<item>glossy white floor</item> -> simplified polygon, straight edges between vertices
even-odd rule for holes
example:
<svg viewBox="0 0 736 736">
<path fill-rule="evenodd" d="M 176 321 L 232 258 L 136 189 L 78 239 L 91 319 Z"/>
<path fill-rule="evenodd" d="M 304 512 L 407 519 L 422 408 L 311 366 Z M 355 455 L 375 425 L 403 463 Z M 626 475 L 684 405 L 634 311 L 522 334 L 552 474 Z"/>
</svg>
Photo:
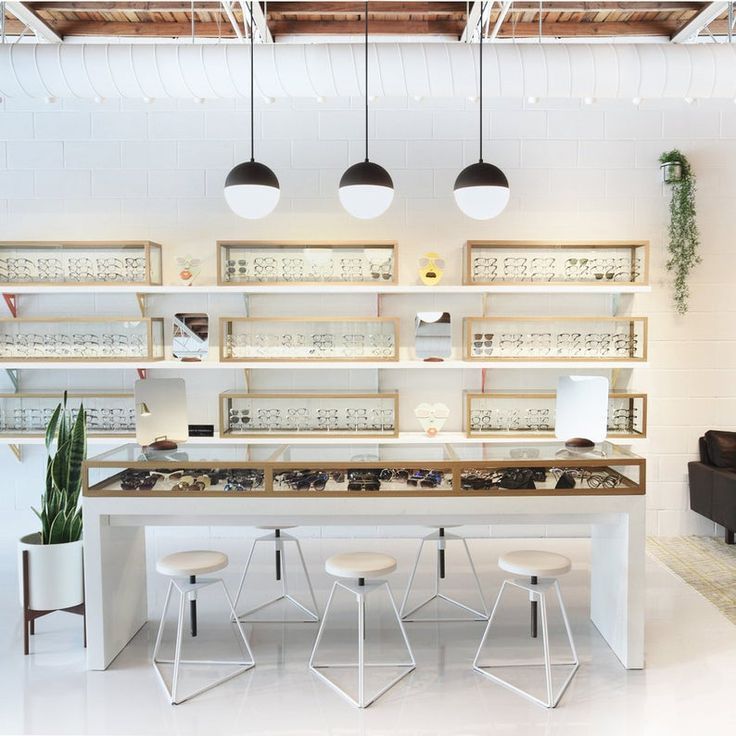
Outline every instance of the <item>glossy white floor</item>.
<svg viewBox="0 0 736 736">
<path fill-rule="evenodd" d="M 396 735 L 575 734 L 683 734 L 706 733 L 732 727 L 736 713 L 733 685 L 736 680 L 736 629 L 706 601 L 650 558 L 647 563 L 647 670 L 625 672 L 587 619 L 588 545 L 584 540 L 488 540 L 471 542 L 488 598 L 493 599 L 501 577 L 494 564 L 499 551 L 532 545 L 562 551 L 574 559 L 574 569 L 562 583 L 583 665 L 557 711 L 545 711 L 473 673 L 471 663 L 483 623 L 411 624 L 409 630 L 418 668 L 370 708 L 360 713 L 309 674 L 306 664 L 316 628 L 309 625 L 264 625 L 248 628 L 257 663 L 257 668 L 188 703 L 173 707 L 167 702 L 149 662 L 156 627 L 149 623 L 106 672 L 86 672 L 78 618 L 57 614 L 39 623 L 31 657 L 22 657 L 12 555 L 6 546 L 0 564 L 0 581 L 5 592 L 0 607 L 0 733 L 45 734 L 211 734 Z M 307 540 L 305 548 L 323 606 L 329 584 L 318 561 L 338 549 L 381 548 L 397 554 L 401 567 L 391 580 L 396 597 L 402 591 L 415 543 L 403 540 Z M 500 621 L 501 643 L 511 649 L 527 645 L 528 609 L 524 599 L 515 599 Z M 227 625 L 211 623 L 212 607 L 202 602 L 200 647 L 213 639 L 228 643 Z M 390 639 L 387 616 L 381 615 L 382 628 L 368 631 L 385 645 Z M 347 608 L 338 633 L 347 641 Z M 462 594 L 465 578 L 458 576 L 452 592 Z M 554 639 L 561 641 L 559 628 L 555 628 Z"/>
</svg>

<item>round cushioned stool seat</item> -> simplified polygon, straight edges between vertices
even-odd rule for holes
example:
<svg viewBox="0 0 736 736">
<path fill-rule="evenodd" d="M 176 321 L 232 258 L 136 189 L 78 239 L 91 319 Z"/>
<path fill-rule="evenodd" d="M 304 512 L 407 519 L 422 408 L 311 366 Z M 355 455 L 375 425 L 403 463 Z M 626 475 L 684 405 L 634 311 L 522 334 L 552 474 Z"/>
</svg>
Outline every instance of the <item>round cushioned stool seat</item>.
<svg viewBox="0 0 736 736">
<path fill-rule="evenodd" d="M 326 572 L 336 577 L 353 579 L 362 578 L 377 578 L 390 573 L 396 569 L 397 563 L 396 559 L 388 555 L 379 553 L 361 552 L 347 553 L 334 555 L 328 558 L 325 564 Z"/>
<path fill-rule="evenodd" d="M 168 555 L 158 560 L 156 568 L 159 573 L 173 577 L 198 575 L 216 572 L 225 568 L 228 564 L 228 557 L 223 553 L 215 551 L 196 550 L 179 552 Z"/>
<path fill-rule="evenodd" d="M 291 529 L 296 528 L 296 525 L 261 525 L 257 527 L 257 529 L 270 531 Z"/>
<path fill-rule="evenodd" d="M 524 550 L 510 552 L 500 556 L 498 562 L 500 568 L 508 572 L 529 577 L 553 577 L 567 573 L 571 568 L 571 562 L 569 558 L 559 554 L 545 551 Z"/>
</svg>

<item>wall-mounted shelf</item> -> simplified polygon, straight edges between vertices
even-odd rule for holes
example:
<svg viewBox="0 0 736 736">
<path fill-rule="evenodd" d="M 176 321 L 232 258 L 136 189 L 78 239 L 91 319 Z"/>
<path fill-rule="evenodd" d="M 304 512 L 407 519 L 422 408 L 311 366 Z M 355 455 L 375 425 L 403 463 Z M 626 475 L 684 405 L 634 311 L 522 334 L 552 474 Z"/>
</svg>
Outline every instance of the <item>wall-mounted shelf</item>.
<svg viewBox="0 0 736 736">
<path fill-rule="evenodd" d="M 549 294 L 630 294 L 651 292 L 651 285 L 627 285 L 607 282 L 599 285 L 560 285 L 543 283 L 536 285 L 442 285 L 430 287 L 414 284 L 400 284 L 389 286 L 383 284 L 369 285 L 324 284 L 310 285 L 295 284 L 290 286 L 265 284 L 261 286 L 239 285 L 226 286 L 210 285 L 129 285 L 107 284 L 94 287 L 55 284 L 30 286 L 8 283 L 0 285 L 0 291 L 15 294 L 78 294 L 82 293 L 109 294 L 226 294 L 387 294 L 459 295 L 494 293 L 501 294 L 524 293 Z"/>
<path fill-rule="evenodd" d="M 209 360 L 193 363 L 171 360 L 126 362 L 118 361 L 100 361 L 94 362 L 68 361 L 60 360 L 30 362 L 2 360 L 2 368 L 31 370 L 48 368 L 61 369 L 113 369 L 180 370 L 184 371 L 261 369 L 272 370 L 319 370 L 332 369 L 355 370 L 469 370 L 477 371 L 478 369 L 501 370 L 539 369 L 572 370 L 589 369 L 610 370 L 626 368 L 647 368 L 647 362 L 626 363 L 602 360 L 592 361 L 583 360 L 533 361 L 494 362 L 451 360 L 440 362 L 428 362 L 413 360 L 400 361 L 327 361 L 315 362 L 299 361 L 281 362 L 277 361 L 261 362 L 236 361 L 224 362 Z"/>
<path fill-rule="evenodd" d="M 403 432 L 395 437 L 355 437 L 333 436 L 316 437 L 312 436 L 291 436 L 287 439 L 276 436 L 268 436 L 247 438 L 216 435 L 212 437 L 191 437 L 180 446 L 208 444 L 269 446 L 278 447 L 286 444 L 290 445 L 339 446 L 396 445 L 441 445 L 445 444 L 483 446 L 524 444 L 524 440 L 517 437 L 468 437 L 462 432 L 443 432 L 435 437 L 429 437 L 422 432 Z M 44 445 L 44 437 L 16 436 L 0 436 L 0 445 Z M 103 446 L 115 446 L 130 442 L 130 438 L 91 436 L 87 439 L 90 445 Z M 559 440 L 552 436 L 533 438 L 534 444 L 559 444 Z M 630 438 L 623 440 L 616 438 L 617 444 L 625 446 L 642 441 L 645 438 Z"/>
</svg>

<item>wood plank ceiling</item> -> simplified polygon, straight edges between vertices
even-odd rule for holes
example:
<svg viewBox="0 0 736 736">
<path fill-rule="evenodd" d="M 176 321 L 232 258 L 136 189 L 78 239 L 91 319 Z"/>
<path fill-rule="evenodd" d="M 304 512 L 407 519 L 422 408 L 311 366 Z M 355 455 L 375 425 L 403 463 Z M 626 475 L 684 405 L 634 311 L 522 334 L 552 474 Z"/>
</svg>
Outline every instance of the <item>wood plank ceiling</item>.
<svg viewBox="0 0 736 736">
<path fill-rule="evenodd" d="M 235 36 L 232 19 L 243 28 L 243 9 L 247 4 L 230 0 L 197 0 L 192 4 L 190 0 L 124 1 L 86 0 L 40 0 L 23 3 L 60 36 L 135 37 L 191 37 L 193 19 L 195 36 L 201 38 L 231 38 Z M 541 4 L 542 36 L 548 38 L 672 36 L 711 4 L 706 2 L 633 0 L 615 2 L 609 1 L 545 0 Z M 463 0 L 446 0 L 403 2 L 372 0 L 369 6 L 370 33 L 377 35 L 460 38 L 466 26 L 468 9 L 474 3 Z M 274 40 L 287 36 L 325 36 L 362 34 L 364 4 L 359 2 L 274 1 L 260 4 Z M 511 4 L 500 27 L 499 38 L 536 38 L 540 32 L 540 2 L 517 0 Z M 5 32 L 9 35 L 21 33 L 25 25 L 6 9 Z M 727 33 L 728 14 L 725 10 L 709 27 L 711 34 Z M 489 27 L 493 28 L 504 3 L 493 2 Z"/>
</svg>

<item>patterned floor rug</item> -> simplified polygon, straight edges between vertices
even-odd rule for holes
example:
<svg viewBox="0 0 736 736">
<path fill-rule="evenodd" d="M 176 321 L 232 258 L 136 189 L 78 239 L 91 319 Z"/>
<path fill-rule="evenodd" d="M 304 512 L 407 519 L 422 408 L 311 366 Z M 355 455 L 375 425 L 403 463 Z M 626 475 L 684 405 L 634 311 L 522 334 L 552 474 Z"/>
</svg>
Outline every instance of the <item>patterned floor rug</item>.
<svg viewBox="0 0 736 736">
<path fill-rule="evenodd" d="M 688 536 L 682 537 L 656 538 L 651 536 L 647 541 L 647 550 L 674 573 L 716 606 L 731 622 L 736 624 L 736 545 L 730 546 L 725 544 L 723 540 L 710 537 Z"/>
</svg>

